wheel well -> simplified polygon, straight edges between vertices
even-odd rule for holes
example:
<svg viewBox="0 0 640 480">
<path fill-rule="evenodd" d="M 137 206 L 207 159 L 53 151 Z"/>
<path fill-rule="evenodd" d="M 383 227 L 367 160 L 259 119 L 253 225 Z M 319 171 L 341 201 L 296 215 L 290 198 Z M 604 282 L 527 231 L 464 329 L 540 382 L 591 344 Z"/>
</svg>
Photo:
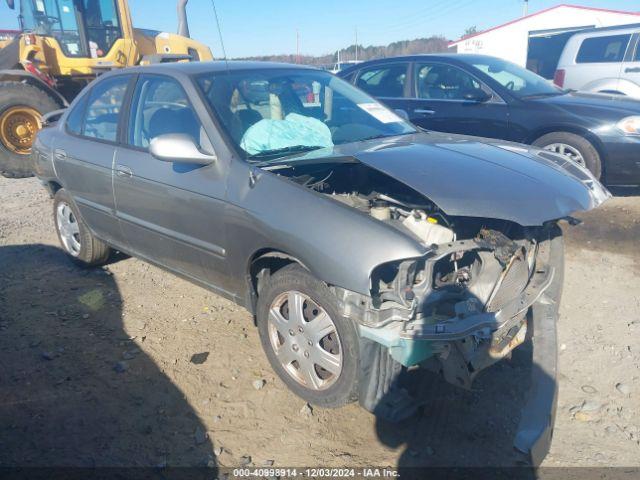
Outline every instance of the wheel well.
<svg viewBox="0 0 640 480">
<path fill-rule="evenodd" d="M 51 197 L 52 197 L 62 188 L 64 188 L 58 182 L 54 181 L 48 181 L 46 185 Z"/>
<path fill-rule="evenodd" d="M 604 148 L 599 139 L 593 134 L 587 130 L 575 127 L 564 126 L 560 127 L 550 127 L 536 131 L 527 141 L 526 143 L 531 144 L 543 136 L 550 133 L 570 133 L 581 136 L 590 142 L 597 151 L 600 158 L 601 168 L 601 181 L 606 180 L 606 157 Z"/>
<path fill-rule="evenodd" d="M 253 314 L 256 310 L 257 299 L 264 284 L 265 280 L 279 270 L 292 263 L 296 263 L 306 268 L 302 262 L 293 256 L 281 251 L 272 249 L 264 249 L 255 253 L 249 263 L 247 271 L 247 278 L 249 289 L 249 299 L 248 306 Z"/>
</svg>

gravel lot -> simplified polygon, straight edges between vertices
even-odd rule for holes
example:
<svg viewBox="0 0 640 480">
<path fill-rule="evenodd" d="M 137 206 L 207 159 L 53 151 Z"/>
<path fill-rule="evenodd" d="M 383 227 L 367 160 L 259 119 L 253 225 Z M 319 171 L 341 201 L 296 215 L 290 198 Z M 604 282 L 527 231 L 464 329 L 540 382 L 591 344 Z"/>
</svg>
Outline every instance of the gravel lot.
<svg viewBox="0 0 640 480">
<path fill-rule="evenodd" d="M 145 263 L 122 256 L 103 269 L 84 270 L 70 264 L 58 247 L 52 223 L 51 202 L 35 179 L 0 181 L 0 466 L 203 465 L 311 466 L 512 465 L 522 460 L 510 443 L 527 388 L 527 354 L 526 350 L 482 373 L 471 392 L 458 390 L 433 377 L 425 377 L 425 408 L 418 418 L 401 425 L 386 425 L 354 404 L 338 410 L 309 409 L 274 376 L 263 353 L 250 314 L 231 303 Z M 567 231 L 567 267 L 559 327 L 560 361 L 560 395 L 554 440 L 546 466 L 640 466 L 640 198 L 637 192 L 622 192 L 605 206 L 583 217 L 584 223 Z"/>
</svg>

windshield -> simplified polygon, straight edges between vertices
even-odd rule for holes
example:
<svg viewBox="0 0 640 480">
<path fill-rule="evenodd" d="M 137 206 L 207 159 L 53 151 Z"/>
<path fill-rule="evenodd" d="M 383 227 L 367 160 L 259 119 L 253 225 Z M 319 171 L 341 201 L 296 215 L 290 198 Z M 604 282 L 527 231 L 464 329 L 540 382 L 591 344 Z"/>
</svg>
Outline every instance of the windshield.
<svg viewBox="0 0 640 480">
<path fill-rule="evenodd" d="M 473 66 L 489 76 L 511 92 L 515 96 L 520 98 L 536 96 L 550 96 L 563 94 L 564 90 L 561 89 L 542 77 L 530 71 L 515 64 L 496 58 L 484 58 L 473 62 Z"/>
<path fill-rule="evenodd" d="M 197 78 L 197 83 L 211 107 L 236 145 L 250 158 L 280 157 L 299 152 L 369 139 L 414 133 L 415 128 L 375 100 L 344 81 L 324 71 L 293 69 L 263 69 L 238 72 L 220 72 L 201 75 Z"/>
<path fill-rule="evenodd" d="M 104 57 L 109 51 L 117 39 L 121 38 L 119 19 L 115 0 L 22 0 L 20 11 L 20 19 L 23 30 L 56 38 L 66 56 L 98 58 Z"/>
</svg>

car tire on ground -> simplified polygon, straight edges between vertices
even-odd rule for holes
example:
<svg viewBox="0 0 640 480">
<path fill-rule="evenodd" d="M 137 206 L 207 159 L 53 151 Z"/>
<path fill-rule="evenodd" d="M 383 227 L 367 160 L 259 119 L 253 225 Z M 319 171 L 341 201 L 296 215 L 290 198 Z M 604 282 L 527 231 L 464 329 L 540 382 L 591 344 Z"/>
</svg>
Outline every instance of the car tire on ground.
<svg viewBox="0 0 640 480">
<path fill-rule="evenodd" d="M 110 247 L 92 235 L 88 228 L 79 215 L 77 207 L 68 194 L 63 188 L 55 193 L 53 209 L 54 222 L 59 241 L 66 254 L 77 264 L 84 266 L 94 266 L 102 264 L 109 258 L 111 251 Z"/>
<path fill-rule="evenodd" d="M 550 150 L 562 154 L 563 149 L 571 159 L 572 158 L 588 168 L 596 178 L 600 179 L 602 172 L 602 167 L 599 153 L 592 143 L 584 137 L 573 133 L 565 132 L 552 132 L 541 137 L 534 141 L 533 145 L 541 148 Z"/>
<path fill-rule="evenodd" d="M 29 177 L 33 175 L 33 167 L 31 163 L 30 148 L 35 134 L 40 128 L 40 116 L 55 110 L 61 108 L 57 101 L 41 89 L 31 85 L 18 82 L 7 81 L 0 83 L 0 174 L 9 178 L 18 178 Z"/>
<path fill-rule="evenodd" d="M 308 402 L 323 407 L 338 407 L 357 400 L 357 387 L 359 348 L 356 327 L 353 321 L 340 315 L 337 299 L 327 286 L 297 264 L 293 264 L 279 270 L 267 280 L 267 284 L 261 289 L 257 306 L 257 323 L 262 346 L 273 368 L 285 384 L 296 394 Z M 294 310 L 290 309 L 289 304 L 294 304 Z"/>
</svg>

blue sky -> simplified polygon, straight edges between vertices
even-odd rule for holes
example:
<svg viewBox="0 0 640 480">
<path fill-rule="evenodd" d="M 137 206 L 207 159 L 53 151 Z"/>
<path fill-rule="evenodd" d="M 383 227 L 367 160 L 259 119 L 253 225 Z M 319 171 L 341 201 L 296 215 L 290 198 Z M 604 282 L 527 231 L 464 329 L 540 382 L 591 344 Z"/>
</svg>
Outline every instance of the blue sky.
<svg viewBox="0 0 640 480">
<path fill-rule="evenodd" d="M 300 52 L 314 55 L 332 52 L 354 42 L 356 27 L 360 45 L 382 45 L 395 41 L 433 35 L 443 35 L 450 39 L 458 38 L 467 27 L 474 25 L 481 30 L 516 18 L 522 14 L 522 0 L 283 0 L 216 0 L 225 46 L 229 57 L 296 52 L 296 29 L 300 34 Z M 176 28 L 175 0 L 130 0 L 135 26 L 174 32 Z M 192 36 L 210 45 L 216 57 L 222 56 L 210 0 L 190 0 L 188 8 Z M 568 3 L 604 8 L 640 11 L 640 2 L 633 0 L 580 0 Z M 0 0 L 0 28 L 15 28 L 17 22 L 15 13 L 8 9 L 4 0 Z M 530 13 L 562 3 L 557 0 L 529 0 Z"/>
</svg>

